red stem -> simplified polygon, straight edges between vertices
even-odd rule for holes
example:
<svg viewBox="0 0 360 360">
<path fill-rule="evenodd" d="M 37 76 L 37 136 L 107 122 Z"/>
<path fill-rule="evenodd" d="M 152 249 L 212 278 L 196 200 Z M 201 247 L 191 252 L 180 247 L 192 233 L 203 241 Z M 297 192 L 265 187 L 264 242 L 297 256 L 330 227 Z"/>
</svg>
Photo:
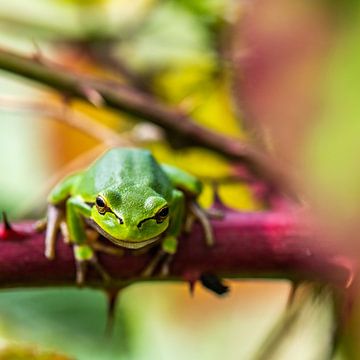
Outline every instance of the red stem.
<svg viewBox="0 0 360 360">
<path fill-rule="evenodd" d="M 179 249 L 170 266 L 170 275 L 163 280 L 176 280 L 184 279 L 190 282 L 196 281 L 202 272 L 211 272 L 223 277 L 270 278 L 282 278 L 297 281 L 317 281 L 329 283 L 338 287 L 346 288 L 355 270 L 351 259 L 340 255 L 330 244 L 316 237 L 311 229 L 294 214 L 281 212 L 239 213 L 227 210 L 225 219 L 212 221 L 216 239 L 216 245 L 208 249 L 203 239 L 201 227 L 195 225 L 191 235 L 185 236 L 180 240 Z M 75 269 L 71 248 L 58 240 L 56 261 L 49 261 L 44 256 L 44 234 L 32 231 L 32 222 L 22 222 L 14 225 L 15 233 L 0 227 L 0 265 L 0 287 L 24 287 L 74 285 Z M 123 258 L 101 254 L 99 258 L 104 266 L 116 280 L 128 282 L 143 280 L 138 276 L 151 258 L 151 252 L 138 256 L 128 251 Z M 89 286 L 101 286 L 100 280 L 94 271 L 90 270 L 87 278 Z"/>
</svg>

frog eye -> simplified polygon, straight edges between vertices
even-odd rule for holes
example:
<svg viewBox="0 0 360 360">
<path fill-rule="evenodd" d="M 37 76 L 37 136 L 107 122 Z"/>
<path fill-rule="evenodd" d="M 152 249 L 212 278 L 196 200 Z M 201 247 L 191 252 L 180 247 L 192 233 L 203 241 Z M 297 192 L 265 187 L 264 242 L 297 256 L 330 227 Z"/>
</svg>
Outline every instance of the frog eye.
<svg viewBox="0 0 360 360">
<path fill-rule="evenodd" d="M 96 198 L 95 203 L 98 210 L 100 214 L 104 214 L 105 213 L 107 209 L 107 205 L 105 200 L 102 196 L 98 195 Z"/>
<path fill-rule="evenodd" d="M 169 208 L 170 207 L 166 206 L 164 207 L 160 210 L 158 212 L 155 217 L 158 223 L 160 223 L 165 220 L 165 219 L 168 215 L 169 213 Z"/>
</svg>

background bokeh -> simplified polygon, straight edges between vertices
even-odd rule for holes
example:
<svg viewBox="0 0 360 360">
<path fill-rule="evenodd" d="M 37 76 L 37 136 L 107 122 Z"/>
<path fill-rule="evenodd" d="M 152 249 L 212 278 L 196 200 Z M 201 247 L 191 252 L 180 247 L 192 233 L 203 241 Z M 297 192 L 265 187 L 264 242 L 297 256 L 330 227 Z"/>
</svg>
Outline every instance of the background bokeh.
<svg viewBox="0 0 360 360">
<path fill-rule="evenodd" d="M 31 55 L 41 61 L 62 64 L 77 71 L 131 84 L 150 92 L 166 104 L 178 106 L 200 124 L 221 133 L 242 139 L 249 139 L 281 161 L 285 168 L 297 175 L 296 187 L 307 205 L 311 205 L 320 219 L 332 225 L 332 237 L 349 249 L 358 251 L 353 234 L 358 230 L 357 217 L 360 197 L 359 134 L 360 64 L 359 60 L 360 7 L 356 1 L 343 2 L 326 0 L 296 2 L 289 0 L 262 0 L 246 1 L 224 0 L 135 0 L 131 1 L 111 0 L 13 0 L 0 3 L 0 46 Z M 286 281 L 230 280 L 231 294 L 219 299 L 198 286 L 192 298 L 185 284 L 138 284 L 124 290 L 119 301 L 114 335 L 105 337 L 105 295 L 95 290 L 62 289 L 3 290 L 0 295 L 0 354 L 19 352 L 18 358 L 57 357 L 40 353 L 46 350 L 77 359 L 252 359 L 285 310 L 289 286 Z M 0 71 L 0 207 L 8 212 L 11 219 L 38 218 L 44 214 L 47 192 L 56 181 L 67 172 L 87 165 L 109 145 L 71 126 L 61 118 L 41 109 L 41 104 L 52 104 L 63 112 L 104 124 L 125 142 L 150 148 L 159 160 L 177 165 L 199 176 L 206 185 L 200 201 L 205 206 L 211 205 L 213 195 L 211 183 L 216 180 L 220 183 L 220 196 L 227 205 L 242 211 L 258 211 L 266 208 L 244 183 L 232 181 L 233 169 L 230 163 L 216 153 L 193 146 L 173 150 L 161 129 L 122 113 L 117 113 L 78 101 L 67 104 L 59 94 L 26 80 Z M 331 301 L 324 296 L 321 302 L 304 302 L 304 312 L 275 359 L 320 359 L 329 341 L 331 322 Z M 351 350 L 356 354 L 356 340 Z"/>
</svg>

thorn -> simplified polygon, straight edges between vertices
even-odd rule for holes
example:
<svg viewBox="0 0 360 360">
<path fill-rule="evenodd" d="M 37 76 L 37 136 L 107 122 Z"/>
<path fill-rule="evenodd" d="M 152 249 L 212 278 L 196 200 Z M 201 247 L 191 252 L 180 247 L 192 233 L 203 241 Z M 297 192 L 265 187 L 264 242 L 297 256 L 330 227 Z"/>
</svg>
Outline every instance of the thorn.
<svg viewBox="0 0 360 360">
<path fill-rule="evenodd" d="M 223 295 L 229 292 L 229 287 L 224 284 L 223 285 L 222 279 L 215 275 L 210 273 L 205 273 L 200 276 L 200 280 L 203 286 L 218 295 Z"/>
<path fill-rule="evenodd" d="M 13 230 L 13 229 L 8 219 L 7 215 L 5 211 L 2 211 L 3 220 L 4 230 L 6 232 L 14 231 Z"/>
<path fill-rule="evenodd" d="M 188 281 L 189 287 L 189 291 L 192 298 L 194 295 L 196 282 L 195 280 L 190 280 Z"/>
<path fill-rule="evenodd" d="M 119 294 L 122 289 L 123 288 L 117 288 L 115 289 L 106 289 L 105 291 L 107 298 L 107 314 L 106 327 L 105 334 L 108 336 L 112 336 L 114 327 L 116 310 L 116 305 Z"/>
<path fill-rule="evenodd" d="M 88 101 L 96 107 L 98 108 L 100 107 L 104 104 L 104 100 L 102 96 L 99 92 L 94 89 L 90 87 L 81 87 L 82 90 L 84 94 Z"/>
<path fill-rule="evenodd" d="M 346 280 L 345 287 L 346 290 L 352 289 L 355 280 L 356 274 L 356 272 L 353 264 L 346 264 L 346 265 L 348 272 L 348 276 Z"/>
<path fill-rule="evenodd" d="M 220 197 L 219 192 L 219 186 L 218 182 L 214 181 L 211 184 L 213 191 L 213 203 L 212 207 L 216 207 L 218 206 L 222 207 L 224 205 Z"/>
<path fill-rule="evenodd" d="M 357 271 L 356 272 L 357 268 L 353 261 L 350 261 L 342 256 L 337 256 L 331 261 L 336 265 L 341 267 L 346 273 L 343 286 L 346 289 L 351 289 L 353 286 L 355 279 Z"/>
<path fill-rule="evenodd" d="M 287 301 L 286 306 L 286 308 L 290 308 L 292 305 L 294 301 L 296 293 L 299 287 L 300 283 L 296 281 L 292 281 L 290 285 L 291 286 Z"/>
<path fill-rule="evenodd" d="M 26 231 L 22 231 L 14 230 L 14 229 L 8 219 L 7 215 L 5 211 L 2 211 L 3 220 L 3 226 L 0 230 L 0 240 L 15 241 L 22 240 L 28 236 L 28 234 Z"/>
<path fill-rule="evenodd" d="M 12 227 L 8 219 L 7 215 L 5 211 L 2 211 L 2 216 L 3 218 L 2 223 L 3 221 L 3 226 L 0 230 L 0 239 L 3 240 L 11 240 L 17 238 L 17 234 Z"/>
<path fill-rule="evenodd" d="M 211 184 L 213 191 L 213 203 L 211 206 L 210 211 L 211 209 L 216 210 L 226 210 L 230 208 L 224 204 L 219 194 L 219 185 L 217 181 L 213 181 Z"/>
<path fill-rule="evenodd" d="M 195 287 L 196 283 L 200 278 L 200 273 L 199 273 L 196 271 L 190 271 L 183 274 L 183 280 L 187 282 L 189 286 L 189 291 L 191 296 L 194 296 Z"/>
<path fill-rule="evenodd" d="M 32 56 L 34 60 L 40 63 L 43 63 L 44 58 L 43 54 L 39 45 L 34 38 L 33 40 L 32 38 L 33 47 L 34 45 L 34 51 L 35 49 L 33 56 Z"/>
</svg>

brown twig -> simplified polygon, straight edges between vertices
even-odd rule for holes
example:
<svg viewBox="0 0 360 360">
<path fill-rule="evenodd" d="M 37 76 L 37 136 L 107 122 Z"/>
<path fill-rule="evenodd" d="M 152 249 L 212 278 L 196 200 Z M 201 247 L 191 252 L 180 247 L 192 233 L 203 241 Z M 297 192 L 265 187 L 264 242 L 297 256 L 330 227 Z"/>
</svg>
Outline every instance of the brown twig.
<svg viewBox="0 0 360 360">
<path fill-rule="evenodd" d="M 83 54 L 86 54 L 90 59 L 116 75 L 125 79 L 126 83 L 146 93 L 151 93 L 150 85 L 143 78 L 133 71 L 118 57 L 114 56 L 114 41 L 109 40 L 107 41 L 102 39 L 101 41 L 89 41 L 89 40 L 65 43 L 65 45 L 74 51 L 79 51 Z"/>
<path fill-rule="evenodd" d="M 4 50 L 0 48 L 0 68 L 46 85 L 71 97 L 80 98 L 90 102 L 88 89 L 98 94 L 107 106 L 126 113 L 152 122 L 162 127 L 176 139 L 181 139 L 182 143 L 201 146 L 215 151 L 233 160 L 244 163 L 250 171 L 259 177 L 274 185 L 274 189 L 279 189 L 290 194 L 295 195 L 287 175 L 277 161 L 254 147 L 249 143 L 242 142 L 235 138 L 216 133 L 197 124 L 180 110 L 160 103 L 157 99 L 134 88 L 122 86 L 115 82 L 100 80 L 77 74 L 58 66 L 42 63 L 26 57 Z"/>
</svg>

